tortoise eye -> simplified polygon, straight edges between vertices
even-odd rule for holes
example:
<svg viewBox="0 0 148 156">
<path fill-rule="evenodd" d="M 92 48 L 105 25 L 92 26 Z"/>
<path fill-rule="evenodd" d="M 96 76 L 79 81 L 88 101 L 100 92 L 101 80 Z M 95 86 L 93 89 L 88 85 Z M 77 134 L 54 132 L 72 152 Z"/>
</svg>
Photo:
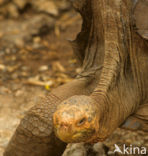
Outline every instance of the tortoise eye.
<svg viewBox="0 0 148 156">
<path fill-rule="evenodd" d="M 80 126 L 84 124 L 86 120 L 85 116 L 83 119 L 82 117 L 82 119 L 78 121 L 77 125 Z"/>
</svg>

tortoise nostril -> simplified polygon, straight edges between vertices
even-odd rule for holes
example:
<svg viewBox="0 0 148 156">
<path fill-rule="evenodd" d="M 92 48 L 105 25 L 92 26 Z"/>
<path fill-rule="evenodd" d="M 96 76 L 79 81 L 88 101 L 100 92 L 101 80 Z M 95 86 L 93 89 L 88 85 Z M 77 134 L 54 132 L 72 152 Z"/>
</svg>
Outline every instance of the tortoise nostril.
<svg viewBox="0 0 148 156">
<path fill-rule="evenodd" d="M 76 125 L 80 126 L 84 124 L 86 120 L 86 118 L 84 117 L 76 123 L 78 124 Z"/>
</svg>

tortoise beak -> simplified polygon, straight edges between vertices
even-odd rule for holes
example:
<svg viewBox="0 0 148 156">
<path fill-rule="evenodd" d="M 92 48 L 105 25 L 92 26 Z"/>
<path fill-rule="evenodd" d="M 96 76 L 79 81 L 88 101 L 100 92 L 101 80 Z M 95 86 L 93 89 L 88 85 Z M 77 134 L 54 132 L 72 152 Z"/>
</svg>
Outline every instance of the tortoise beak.
<svg viewBox="0 0 148 156">
<path fill-rule="evenodd" d="M 57 128 L 55 125 L 55 135 L 64 142 L 69 143 L 73 140 L 72 139 L 73 133 L 71 129 L 71 125 L 60 124 L 62 125 L 58 125 Z"/>
</svg>

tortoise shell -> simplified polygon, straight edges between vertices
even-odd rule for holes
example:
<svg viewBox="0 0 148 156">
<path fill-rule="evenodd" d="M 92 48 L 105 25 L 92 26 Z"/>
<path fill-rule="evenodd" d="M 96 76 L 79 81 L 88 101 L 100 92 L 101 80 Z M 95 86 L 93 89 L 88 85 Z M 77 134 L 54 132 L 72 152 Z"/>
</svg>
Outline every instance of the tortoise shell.
<svg viewBox="0 0 148 156">
<path fill-rule="evenodd" d="M 143 38 L 147 40 L 148 40 L 148 0 L 132 0 L 133 2 L 133 12 L 134 24 L 136 28 L 137 33 Z"/>
</svg>

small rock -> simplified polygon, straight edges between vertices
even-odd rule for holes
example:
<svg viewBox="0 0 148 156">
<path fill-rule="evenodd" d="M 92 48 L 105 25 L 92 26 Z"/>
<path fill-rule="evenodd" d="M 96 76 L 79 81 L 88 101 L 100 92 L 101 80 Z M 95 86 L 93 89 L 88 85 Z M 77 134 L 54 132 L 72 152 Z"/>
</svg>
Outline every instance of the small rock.
<svg viewBox="0 0 148 156">
<path fill-rule="evenodd" d="M 6 71 L 6 66 L 2 64 L 0 64 L 0 70 L 4 71 L 5 69 Z"/>
<path fill-rule="evenodd" d="M 68 144 L 66 149 L 62 156 L 106 156 L 106 154 L 108 151 L 108 147 L 107 147 L 102 143 L 97 143 L 93 145 L 94 144 L 92 144 L 77 143 L 73 144 Z"/>
<path fill-rule="evenodd" d="M 15 40 L 15 45 L 19 47 L 24 47 L 24 43 L 23 39 L 18 38 L 16 39 Z"/>
<path fill-rule="evenodd" d="M 76 73 L 80 74 L 78 73 L 80 73 L 82 69 L 80 68 L 76 68 Z"/>
<path fill-rule="evenodd" d="M 40 11 L 48 13 L 53 15 L 56 16 L 59 14 L 58 9 L 53 1 L 46 1 L 43 3 L 42 4 L 42 0 L 39 0 L 34 2 L 34 7 L 38 9 Z"/>
<path fill-rule="evenodd" d="M 35 37 L 33 40 L 33 42 L 38 43 L 42 40 L 41 39 L 40 37 Z"/>
<path fill-rule="evenodd" d="M 108 153 L 108 156 L 115 156 L 115 153 L 112 151 L 108 151 L 107 155 Z"/>
<path fill-rule="evenodd" d="M 12 51 L 8 48 L 5 49 L 6 54 L 10 54 L 11 52 Z"/>
<path fill-rule="evenodd" d="M 11 92 L 11 90 L 3 86 L 1 87 L 0 88 L 0 94 L 10 94 Z"/>
<path fill-rule="evenodd" d="M 15 3 L 20 9 L 24 8 L 25 4 L 26 6 L 26 1 L 24 0 L 13 0 Z"/>
<path fill-rule="evenodd" d="M 12 79 L 17 79 L 18 78 L 18 74 L 17 73 L 13 73 L 15 74 L 12 74 Z"/>
<path fill-rule="evenodd" d="M 102 143 L 98 142 L 99 143 L 94 144 L 93 149 L 93 151 L 97 153 L 96 156 L 106 156 L 107 150 L 108 152 L 108 147 L 106 146 Z"/>
<path fill-rule="evenodd" d="M 23 95 L 24 92 L 21 90 L 17 90 L 15 94 L 16 97 Z"/>
<path fill-rule="evenodd" d="M 23 71 L 27 71 L 28 69 L 28 67 L 27 66 L 23 66 L 22 69 Z"/>
<path fill-rule="evenodd" d="M 42 65 L 44 66 L 40 66 L 39 71 L 42 72 L 43 72 L 48 70 L 48 66 L 46 65 Z"/>
<path fill-rule="evenodd" d="M 16 5 L 12 3 L 10 3 L 9 5 L 8 3 L 8 7 L 7 5 L 9 12 L 10 16 L 16 18 L 19 16 L 19 13 Z"/>
<path fill-rule="evenodd" d="M 88 156 L 86 155 L 87 153 L 83 143 L 78 143 L 76 144 L 68 144 L 66 149 L 62 156 Z"/>
</svg>

